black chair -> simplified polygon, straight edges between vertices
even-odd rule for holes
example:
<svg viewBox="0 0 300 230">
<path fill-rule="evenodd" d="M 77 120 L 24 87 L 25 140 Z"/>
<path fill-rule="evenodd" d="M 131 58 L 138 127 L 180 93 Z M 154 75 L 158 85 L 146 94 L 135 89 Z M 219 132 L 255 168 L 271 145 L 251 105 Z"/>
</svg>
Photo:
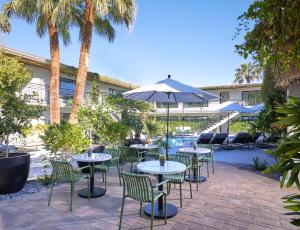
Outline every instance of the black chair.
<svg viewBox="0 0 300 230">
<path fill-rule="evenodd" d="M 247 141 L 246 141 L 250 146 L 251 144 L 254 149 L 256 142 L 258 139 L 262 134 L 261 132 L 257 132 L 253 135 L 250 134 L 250 135 Z"/>
<path fill-rule="evenodd" d="M 249 140 L 250 134 L 247 132 L 240 132 L 238 133 L 237 133 L 233 139 L 229 144 L 232 146 L 241 146 L 239 147 L 246 145 L 247 143 L 248 138 Z"/>
<path fill-rule="evenodd" d="M 209 144 L 219 145 L 223 145 L 224 141 L 228 138 L 228 134 L 226 133 L 215 133 L 212 138 Z"/>
<path fill-rule="evenodd" d="M 214 135 L 214 133 L 201 133 L 197 141 L 197 144 L 209 144 Z"/>
</svg>

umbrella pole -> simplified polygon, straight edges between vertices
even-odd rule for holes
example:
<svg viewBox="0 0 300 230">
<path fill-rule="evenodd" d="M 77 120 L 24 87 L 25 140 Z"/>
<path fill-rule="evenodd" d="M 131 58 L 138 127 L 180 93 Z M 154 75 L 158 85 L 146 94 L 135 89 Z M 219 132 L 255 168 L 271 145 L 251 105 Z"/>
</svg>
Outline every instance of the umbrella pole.
<svg viewBox="0 0 300 230">
<path fill-rule="evenodd" d="M 168 102 L 167 109 L 167 126 L 166 141 L 166 156 L 168 159 L 168 149 L 169 135 L 169 109 L 170 105 Z"/>
<path fill-rule="evenodd" d="M 229 110 L 228 112 L 228 122 L 227 126 L 228 124 L 227 131 L 228 135 L 227 140 L 227 146 L 229 143 Z"/>
</svg>

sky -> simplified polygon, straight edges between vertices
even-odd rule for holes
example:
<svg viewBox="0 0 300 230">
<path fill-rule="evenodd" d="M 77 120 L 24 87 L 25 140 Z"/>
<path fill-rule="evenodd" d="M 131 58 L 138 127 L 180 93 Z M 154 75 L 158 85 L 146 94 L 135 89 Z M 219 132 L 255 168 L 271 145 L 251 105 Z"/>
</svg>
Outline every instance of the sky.
<svg viewBox="0 0 300 230">
<path fill-rule="evenodd" d="M 138 85 L 150 84 L 166 78 L 170 74 L 174 79 L 193 86 L 202 86 L 228 84 L 233 82 L 235 70 L 238 66 L 246 61 L 235 52 L 234 45 L 243 42 L 242 38 L 233 39 L 238 22 L 237 18 L 246 10 L 253 0 L 211 0 L 207 1 L 201 0 L 137 0 L 138 7 L 136 20 L 133 28 L 130 32 L 124 27 L 116 26 L 116 40 L 112 43 L 97 35 L 93 35 L 90 59 L 89 70 L 111 77 Z M 36 34 L 35 27 L 19 19 L 12 19 L 11 24 L 12 30 L 10 34 L 6 35 L 5 43 L 7 47 L 26 52 L 49 59 L 49 41 L 47 35 L 43 38 L 39 38 Z M 60 42 L 61 62 L 69 65 L 78 66 L 80 43 L 78 37 L 78 28 L 71 28 L 71 43 L 66 47 Z M 1 6 L 5 0 L 0 0 Z"/>
</svg>

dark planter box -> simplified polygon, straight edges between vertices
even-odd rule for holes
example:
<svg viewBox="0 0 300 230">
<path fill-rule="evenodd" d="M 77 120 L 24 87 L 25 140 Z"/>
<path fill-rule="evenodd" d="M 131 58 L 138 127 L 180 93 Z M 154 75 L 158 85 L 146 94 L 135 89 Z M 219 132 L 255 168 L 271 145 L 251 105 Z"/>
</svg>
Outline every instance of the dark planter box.
<svg viewBox="0 0 300 230">
<path fill-rule="evenodd" d="M 8 158 L 0 158 L 0 194 L 4 194 L 15 193 L 23 189 L 28 177 L 30 166 L 30 154 L 28 153 L 10 153 Z"/>
</svg>

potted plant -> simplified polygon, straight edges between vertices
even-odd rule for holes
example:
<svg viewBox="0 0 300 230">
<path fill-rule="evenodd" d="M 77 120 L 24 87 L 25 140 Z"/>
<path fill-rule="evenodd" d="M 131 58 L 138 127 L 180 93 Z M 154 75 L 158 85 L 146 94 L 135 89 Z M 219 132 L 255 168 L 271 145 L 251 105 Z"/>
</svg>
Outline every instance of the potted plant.
<svg viewBox="0 0 300 230">
<path fill-rule="evenodd" d="M 25 183 L 26 183 L 29 172 L 30 164 L 30 155 L 27 153 L 11 153 L 9 147 L 10 137 L 17 134 L 22 135 L 31 125 L 31 121 L 40 117 L 43 110 L 42 107 L 38 106 L 28 105 L 27 102 L 30 98 L 30 95 L 22 95 L 21 90 L 30 79 L 30 73 L 25 69 L 23 65 L 13 58 L 7 57 L 0 53 L 0 138 L 6 147 L 3 155 L 0 159 L 0 194 L 8 194 L 17 192 L 23 188 Z"/>
</svg>

